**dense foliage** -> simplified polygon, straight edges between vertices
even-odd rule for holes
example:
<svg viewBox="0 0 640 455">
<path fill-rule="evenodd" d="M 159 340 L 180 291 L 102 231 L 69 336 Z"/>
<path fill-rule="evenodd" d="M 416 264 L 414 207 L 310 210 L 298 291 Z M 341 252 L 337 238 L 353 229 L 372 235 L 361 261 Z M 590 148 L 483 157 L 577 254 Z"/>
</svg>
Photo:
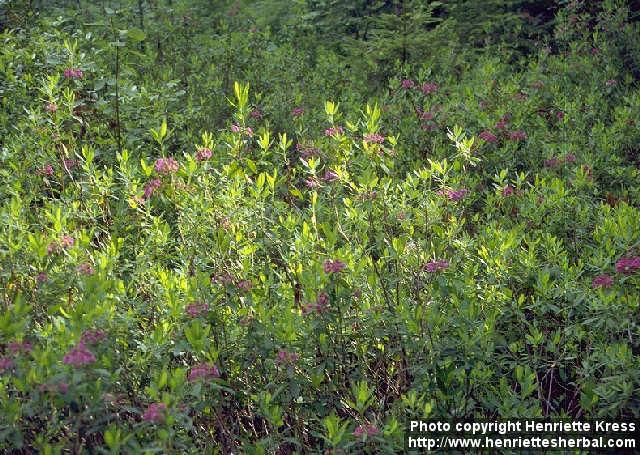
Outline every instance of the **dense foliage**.
<svg viewBox="0 0 640 455">
<path fill-rule="evenodd" d="M 194 0 L 78 1 L 5 1 L 0 1 L 0 300 L 0 451 L 11 453 L 394 453 L 402 451 L 406 417 L 505 418 L 509 417 L 640 418 L 640 153 L 639 29 L 635 1 L 503 1 L 319 0 L 239 2 Z"/>
</svg>

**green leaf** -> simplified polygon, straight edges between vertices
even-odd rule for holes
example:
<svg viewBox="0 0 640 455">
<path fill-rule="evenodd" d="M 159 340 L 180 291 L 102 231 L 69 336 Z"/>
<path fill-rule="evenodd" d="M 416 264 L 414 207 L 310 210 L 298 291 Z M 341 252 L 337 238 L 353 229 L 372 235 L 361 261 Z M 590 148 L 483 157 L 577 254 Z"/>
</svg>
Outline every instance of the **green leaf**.
<svg viewBox="0 0 640 455">
<path fill-rule="evenodd" d="M 132 28 L 127 31 L 127 37 L 131 40 L 135 42 L 140 42 L 146 39 L 146 35 L 141 29 L 137 28 Z"/>
</svg>

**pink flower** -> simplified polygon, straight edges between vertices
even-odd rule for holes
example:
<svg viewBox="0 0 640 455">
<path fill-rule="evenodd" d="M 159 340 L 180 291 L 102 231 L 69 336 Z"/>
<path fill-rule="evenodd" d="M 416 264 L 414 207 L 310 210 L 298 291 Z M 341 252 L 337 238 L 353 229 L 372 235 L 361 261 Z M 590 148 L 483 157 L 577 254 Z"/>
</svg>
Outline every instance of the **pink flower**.
<svg viewBox="0 0 640 455">
<path fill-rule="evenodd" d="M 189 373 L 188 378 L 188 382 L 194 382 L 200 379 L 203 379 L 208 381 L 220 377 L 220 373 L 216 365 L 206 363 L 202 363 L 192 367 Z"/>
<path fill-rule="evenodd" d="M 424 95 L 428 95 L 438 90 L 438 84 L 425 82 L 422 86 L 422 91 Z"/>
<path fill-rule="evenodd" d="M 338 126 L 336 127 L 331 127 L 325 130 L 325 136 L 332 137 L 342 134 L 343 134 L 343 130 L 342 126 Z"/>
<path fill-rule="evenodd" d="M 13 368 L 14 364 L 11 358 L 7 357 L 0 357 L 0 373 L 4 372 Z"/>
<path fill-rule="evenodd" d="M 354 430 L 353 435 L 357 438 L 362 438 L 363 436 L 370 437 L 375 436 L 379 434 L 379 429 L 373 424 L 367 424 L 363 425 L 360 425 Z"/>
<path fill-rule="evenodd" d="M 366 134 L 364 137 L 364 141 L 368 143 L 375 143 L 382 144 L 385 140 L 384 136 L 383 136 L 379 134 L 375 133 L 373 134 Z"/>
<path fill-rule="evenodd" d="M 252 137 L 253 135 L 253 131 L 251 127 L 246 127 L 245 132 L 248 135 L 246 136 Z"/>
<path fill-rule="evenodd" d="M 63 159 L 62 163 L 65 169 L 69 171 L 71 170 L 77 165 L 77 161 L 73 159 Z"/>
<path fill-rule="evenodd" d="M 518 141 L 525 140 L 527 136 L 525 132 L 522 130 L 517 130 L 508 133 L 508 138 L 511 140 Z"/>
<path fill-rule="evenodd" d="M 241 130 L 240 126 L 236 125 L 238 124 L 233 124 L 231 127 L 231 131 L 234 133 L 239 133 Z"/>
<path fill-rule="evenodd" d="M 252 281 L 247 279 L 248 280 L 242 280 L 240 281 L 236 284 L 237 288 L 243 291 L 247 292 L 251 290 L 253 286 L 253 285 Z"/>
<path fill-rule="evenodd" d="M 510 185 L 506 185 L 503 189 L 502 191 L 502 195 L 503 197 L 507 197 L 512 195 L 514 191 L 512 187 Z"/>
<path fill-rule="evenodd" d="M 435 115 L 433 112 L 429 111 L 421 111 L 419 115 L 421 120 L 428 121 L 433 120 L 435 116 Z"/>
<path fill-rule="evenodd" d="M 195 157 L 197 161 L 202 161 L 207 160 L 212 157 L 212 151 L 208 148 L 204 147 L 206 148 L 202 148 L 197 151 Z"/>
<path fill-rule="evenodd" d="M 48 102 L 45 107 L 45 110 L 50 113 L 54 113 L 56 112 L 58 108 L 56 104 L 57 103 L 49 102 Z"/>
<path fill-rule="evenodd" d="M 209 311 L 208 303 L 197 301 L 186 306 L 185 311 L 190 317 L 197 317 Z"/>
<path fill-rule="evenodd" d="M 47 254 L 51 255 L 52 254 L 58 251 L 59 246 L 57 242 L 54 241 L 54 242 L 49 243 L 47 247 Z"/>
<path fill-rule="evenodd" d="M 82 78 L 83 76 L 83 71 L 79 69 L 70 68 L 66 68 L 63 73 L 65 78 Z"/>
<path fill-rule="evenodd" d="M 556 114 L 556 118 L 560 121 L 562 121 L 564 119 L 565 115 L 563 111 L 557 111 Z"/>
<path fill-rule="evenodd" d="M 159 423 L 164 420 L 167 407 L 166 403 L 154 403 L 149 405 L 147 409 L 142 416 L 143 420 L 154 423 Z"/>
<path fill-rule="evenodd" d="M 81 335 L 81 339 L 79 345 L 82 344 L 83 346 L 86 344 L 94 344 L 107 338 L 107 334 L 105 331 L 98 329 L 94 330 L 87 330 Z"/>
<path fill-rule="evenodd" d="M 600 53 L 600 50 L 596 47 L 592 47 L 591 49 L 591 53 L 592 55 L 596 55 Z"/>
<path fill-rule="evenodd" d="M 160 179 L 156 178 L 149 181 L 146 185 L 144 189 L 144 195 L 143 197 L 145 200 L 150 198 L 152 196 L 156 189 L 157 189 L 162 185 L 162 181 Z"/>
<path fill-rule="evenodd" d="M 465 197 L 469 192 L 470 191 L 465 188 L 461 188 L 463 189 L 455 190 L 450 189 L 446 190 L 439 190 L 436 194 L 443 196 L 446 196 L 448 200 L 454 201 L 458 201 Z"/>
<path fill-rule="evenodd" d="M 82 274 L 83 275 L 93 275 L 95 272 L 94 268 L 88 263 L 81 263 L 77 268 L 78 273 Z"/>
<path fill-rule="evenodd" d="M 42 283 L 46 281 L 47 281 L 48 278 L 46 273 L 44 272 L 39 272 L 37 276 L 36 275 L 36 280 L 38 283 Z"/>
<path fill-rule="evenodd" d="M 612 277 L 606 274 L 602 274 L 594 278 L 592 284 L 592 288 L 608 288 L 612 286 L 614 282 Z"/>
<path fill-rule="evenodd" d="M 564 156 L 564 161 L 568 163 L 574 163 L 577 159 L 576 155 L 572 154 L 568 154 Z"/>
<path fill-rule="evenodd" d="M 320 314 L 327 310 L 329 305 L 329 297 L 327 293 L 323 291 L 317 295 L 316 302 L 306 304 L 302 309 L 303 314 L 309 314 L 313 312 Z"/>
<path fill-rule="evenodd" d="M 213 275 L 211 278 L 211 283 L 213 284 L 217 284 L 228 285 L 233 283 L 234 279 L 234 278 L 230 273 L 226 272 L 227 273 L 217 275 Z"/>
<path fill-rule="evenodd" d="M 77 368 L 86 365 L 96 362 L 96 357 L 86 347 L 81 340 L 76 347 L 71 349 L 63 358 L 63 363 Z"/>
<path fill-rule="evenodd" d="M 345 269 L 347 265 L 343 262 L 337 259 L 333 260 L 329 259 L 326 259 L 323 264 L 323 268 L 324 272 L 328 274 L 333 273 L 337 273 Z"/>
<path fill-rule="evenodd" d="M 41 168 L 38 172 L 46 176 L 52 176 L 54 172 L 54 169 L 52 165 L 51 164 L 47 164 Z"/>
<path fill-rule="evenodd" d="M 32 348 L 32 344 L 30 342 L 26 341 L 20 342 L 14 341 L 9 343 L 8 342 L 7 348 L 11 353 L 15 355 L 21 353 L 27 353 L 31 352 Z"/>
<path fill-rule="evenodd" d="M 430 273 L 434 273 L 446 270 L 450 265 L 449 261 L 443 260 L 434 260 L 425 264 L 424 267 L 425 270 Z"/>
<path fill-rule="evenodd" d="M 331 182 L 337 180 L 339 177 L 337 173 L 335 171 L 331 170 L 326 170 L 323 177 L 323 180 L 327 182 Z"/>
<path fill-rule="evenodd" d="M 275 362 L 277 365 L 292 364 L 298 361 L 300 357 L 297 353 L 285 351 L 286 350 L 280 350 L 277 354 Z"/>
<path fill-rule="evenodd" d="M 156 160 L 154 167 L 155 171 L 159 174 L 164 175 L 177 172 L 179 168 L 179 163 L 172 157 L 167 157 L 165 158 L 160 158 Z"/>
<path fill-rule="evenodd" d="M 76 240 L 72 237 L 67 235 L 63 235 L 60 241 L 61 246 L 66 249 L 73 246 Z"/>
<path fill-rule="evenodd" d="M 318 181 L 316 179 L 312 178 L 309 178 L 305 180 L 305 186 L 310 189 L 314 189 L 319 187 L 320 185 Z"/>
<path fill-rule="evenodd" d="M 606 86 L 610 87 L 613 86 L 617 85 L 617 81 L 614 79 L 610 79 L 606 81 Z"/>
<path fill-rule="evenodd" d="M 404 79 L 403 81 L 402 79 L 401 85 L 403 89 L 410 89 L 414 88 L 415 84 L 414 81 L 413 81 L 409 79 Z"/>
<path fill-rule="evenodd" d="M 551 157 L 551 158 L 544 161 L 544 166 L 547 167 L 552 168 L 556 167 L 560 164 L 560 160 L 559 159 L 555 157 Z"/>
<path fill-rule="evenodd" d="M 301 107 L 297 107 L 293 109 L 292 112 L 293 117 L 297 117 L 295 118 L 302 116 L 304 113 L 304 109 Z"/>
<path fill-rule="evenodd" d="M 497 137 L 490 132 L 486 130 L 479 133 L 478 137 L 484 141 L 488 143 L 493 143 L 497 142 Z"/>
<path fill-rule="evenodd" d="M 499 130 L 505 130 L 507 126 L 507 121 L 503 119 L 501 119 L 496 123 L 495 128 Z"/>
<path fill-rule="evenodd" d="M 255 109 L 250 112 L 250 117 L 255 119 L 259 119 L 262 118 L 263 114 L 262 113 L 259 109 Z"/>
<path fill-rule="evenodd" d="M 640 267 L 640 255 L 632 258 L 622 258 L 617 261 L 616 266 L 616 270 L 618 273 L 622 273 L 626 275 L 630 275 L 637 271 Z"/>
</svg>

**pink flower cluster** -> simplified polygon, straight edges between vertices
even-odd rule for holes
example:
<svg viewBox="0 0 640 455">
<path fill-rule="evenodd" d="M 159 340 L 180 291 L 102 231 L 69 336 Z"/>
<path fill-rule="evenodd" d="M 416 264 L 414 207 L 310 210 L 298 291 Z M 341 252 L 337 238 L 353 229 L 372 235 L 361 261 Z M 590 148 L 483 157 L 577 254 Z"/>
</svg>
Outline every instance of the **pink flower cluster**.
<svg viewBox="0 0 640 455">
<path fill-rule="evenodd" d="M 337 259 L 334 260 L 330 259 L 326 259 L 323 264 L 323 268 L 324 272 L 328 274 L 333 273 L 337 273 L 345 269 L 347 265 L 343 262 Z"/>
<path fill-rule="evenodd" d="M 322 178 L 324 181 L 328 182 L 332 182 L 338 179 L 339 177 L 337 173 L 335 171 L 331 170 L 326 170 Z"/>
<path fill-rule="evenodd" d="M 304 109 L 301 107 L 297 107 L 292 110 L 292 116 L 297 118 L 298 117 L 302 116 L 304 113 Z"/>
<path fill-rule="evenodd" d="M 229 285 L 233 283 L 235 279 L 234 278 L 229 272 L 226 272 L 226 273 L 214 275 L 211 278 L 211 282 L 212 284 L 216 284 Z"/>
<path fill-rule="evenodd" d="M 297 143 L 296 146 L 296 151 L 298 151 L 299 152 L 301 157 L 306 160 L 307 159 L 320 155 L 320 150 L 310 145 L 306 145 L 301 143 Z"/>
<path fill-rule="evenodd" d="M 436 83 L 425 82 L 422 86 L 422 91 L 424 95 L 428 95 L 437 91 L 439 87 Z"/>
<path fill-rule="evenodd" d="M 257 108 L 253 110 L 249 114 L 251 118 L 257 119 L 261 119 L 263 115 L 261 111 Z"/>
<path fill-rule="evenodd" d="M 325 136 L 330 137 L 335 137 L 335 136 L 343 134 L 344 130 L 343 130 L 342 126 L 337 126 L 335 127 L 331 127 L 325 130 Z"/>
<path fill-rule="evenodd" d="M 320 183 L 314 178 L 309 178 L 305 180 L 305 186 L 310 189 L 320 188 Z"/>
<path fill-rule="evenodd" d="M 164 403 L 154 403 L 149 405 L 147 409 L 142 416 L 143 420 L 154 423 L 159 423 L 164 421 L 165 416 L 167 409 L 167 405 Z"/>
<path fill-rule="evenodd" d="M 82 344 L 82 345 L 89 344 L 93 344 L 97 343 L 106 339 L 107 335 L 105 331 L 98 329 L 94 330 L 88 330 L 82 333 L 81 338 L 79 345 Z"/>
<path fill-rule="evenodd" d="M 456 190 L 450 189 L 437 191 L 436 195 L 437 194 L 441 196 L 446 196 L 446 198 L 452 201 L 458 201 L 465 197 L 469 193 L 469 189 L 463 188 L 462 189 Z"/>
<path fill-rule="evenodd" d="M 323 291 L 318 294 L 317 298 L 315 303 L 308 303 L 302 307 L 302 312 L 305 316 L 312 313 L 315 312 L 319 314 L 324 312 L 328 309 L 329 303 L 329 295 Z"/>
<path fill-rule="evenodd" d="M 195 157 L 197 161 L 204 161 L 210 159 L 212 156 L 212 151 L 208 148 L 204 147 L 204 148 L 199 149 L 196 153 Z"/>
<path fill-rule="evenodd" d="M 640 255 L 632 258 L 623 258 L 619 259 L 616 263 L 616 271 L 626 275 L 630 275 L 634 273 L 640 269 Z"/>
<path fill-rule="evenodd" d="M 357 426 L 352 434 L 357 438 L 362 438 L 363 436 L 370 437 L 375 436 L 379 434 L 379 429 L 373 424 L 366 424 Z"/>
<path fill-rule="evenodd" d="M 248 279 L 244 279 L 246 280 L 240 280 L 236 283 L 236 287 L 240 290 L 246 292 L 250 291 L 252 289 L 253 285 L 252 281 Z"/>
<path fill-rule="evenodd" d="M 280 350 L 277 354 L 275 361 L 276 364 L 279 365 L 292 364 L 298 361 L 300 357 L 297 353 L 291 352 L 284 350 Z"/>
<path fill-rule="evenodd" d="M 252 137 L 253 135 L 253 131 L 251 127 L 244 127 L 244 128 L 236 124 L 233 124 L 230 129 L 234 133 L 239 133 L 244 132 L 247 136 Z"/>
<path fill-rule="evenodd" d="M 497 142 L 497 137 L 487 130 L 486 130 L 479 133 L 478 137 L 484 141 L 488 143 L 493 143 Z"/>
<path fill-rule="evenodd" d="M 207 363 L 201 363 L 191 368 L 188 377 L 188 382 L 194 382 L 200 379 L 203 379 L 209 381 L 216 378 L 220 378 L 220 373 L 216 365 Z"/>
<path fill-rule="evenodd" d="M 514 192 L 513 186 L 507 185 L 503 188 L 502 192 L 502 196 L 505 197 L 511 196 Z"/>
<path fill-rule="evenodd" d="M 71 349 L 63 358 L 63 363 L 72 366 L 76 368 L 96 362 L 96 358 L 92 352 L 85 346 L 84 342 L 80 341 L 76 347 Z"/>
<path fill-rule="evenodd" d="M 67 235 L 63 235 L 59 241 L 54 241 L 50 243 L 47 247 L 47 253 L 50 254 L 58 252 L 61 249 L 65 249 L 69 248 L 73 246 L 75 242 L 74 238 Z"/>
<path fill-rule="evenodd" d="M 54 172 L 54 169 L 52 165 L 51 164 L 47 164 L 38 170 L 38 173 L 43 175 L 46 176 L 52 176 Z"/>
<path fill-rule="evenodd" d="M 83 275 L 93 275 L 95 272 L 94 268 L 88 263 L 81 263 L 77 268 L 78 273 L 82 274 Z"/>
<path fill-rule="evenodd" d="M 594 278 L 592 282 L 592 288 L 596 289 L 597 288 L 609 288 L 612 286 L 614 282 L 612 277 L 606 274 L 601 274 Z"/>
<path fill-rule="evenodd" d="M 14 364 L 11 358 L 7 357 L 0 357 L 0 373 L 4 372 L 13 368 Z"/>
<path fill-rule="evenodd" d="M 385 139 L 382 135 L 375 133 L 371 134 L 366 134 L 364 137 L 364 141 L 368 143 L 374 143 L 381 144 L 383 143 Z"/>
<path fill-rule="evenodd" d="M 160 179 L 156 178 L 149 181 L 145 186 L 143 195 L 143 199 L 146 200 L 150 198 L 158 188 L 162 185 L 162 181 Z"/>
<path fill-rule="evenodd" d="M 209 307 L 207 303 L 198 301 L 194 301 L 196 302 L 191 303 L 186 306 L 185 311 L 190 317 L 197 317 L 209 311 Z"/>
<path fill-rule="evenodd" d="M 450 263 L 446 260 L 434 260 L 425 264 L 424 267 L 425 270 L 430 273 L 434 273 L 446 270 L 450 265 Z"/>
<path fill-rule="evenodd" d="M 154 167 L 155 170 L 158 174 L 165 175 L 177 172 L 179 168 L 179 163 L 172 157 L 167 157 L 165 158 L 160 158 L 156 160 Z"/>
<path fill-rule="evenodd" d="M 8 343 L 7 348 L 8 351 L 15 355 L 22 353 L 28 353 L 32 351 L 32 344 L 27 341 L 20 342 L 16 341 Z"/>
<path fill-rule="evenodd" d="M 521 141 L 526 139 L 527 138 L 527 134 L 522 130 L 515 130 L 517 131 L 512 131 L 508 133 L 508 137 L 510 140 L 517 141 Z"/>
<path fill-rule="evenodd" d="M 71 68 L 66 68 L 63 73 L 65 78 L 69 78 L 78 79 L 83 77 L 83 71 L 79 69 Z"/>
<path fill-rule="evenodd" d="M 554 168 L 559 166 L 563 163 L 573 163 L 577 161 L 576 155 L 570 153 L 562 157 L 552 157 L 544 161 L 544 167 Z"/>
<path fill-rule="evenodd" d="M 409 89 L 411 89 L 415 87 L 415 84 L 413 80 L 408 79 L 404 79 L 401 83 L 401 87 L 406 90 Z"/>
</svg>

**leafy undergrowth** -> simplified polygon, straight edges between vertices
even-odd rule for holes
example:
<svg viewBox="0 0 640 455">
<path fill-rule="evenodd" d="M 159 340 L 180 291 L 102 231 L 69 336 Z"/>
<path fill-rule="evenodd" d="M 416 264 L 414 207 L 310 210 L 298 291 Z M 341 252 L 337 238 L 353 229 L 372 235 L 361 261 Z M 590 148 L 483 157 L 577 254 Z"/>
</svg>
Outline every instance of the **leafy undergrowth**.
<svg viewBox="0 0 640 455">
<path fill-rule="evenodd" d="M 20 453 L 90 449 L 108 452 L 243 453 L 392 453 L 402 451 L 406 417 L 506 418 L 510 417 L 637 418 L 639 414 L 640 197 L 638 161 L 640 93 L 633 75 L 624 71 L 615 41 L 574 40 L 563 53 L 543 48 L 519 70 L 488 53 L 467 66 L 399 73 L 367 103 L 308 86 L 309 97 L 290 101 L 277 91 L 254 94 L 249 82 L 236 82 L 227 94 L 228 116 L 222 127 L 207 128 L 207 90 L 138 73 L 135 64 L 152 69 L 151 49 L 139 50 L 146 37 L 142 30 L 115 31 L 117 43 L 66 28 L 58 21 L 59 30 L 34 29 L 3 33 L 0 61 L 3 112 L 0 117 L 0 246 L 0 449 Z M 111 71 L 115 56 L 123 61 L 115 76 Z"/>
</svg>

